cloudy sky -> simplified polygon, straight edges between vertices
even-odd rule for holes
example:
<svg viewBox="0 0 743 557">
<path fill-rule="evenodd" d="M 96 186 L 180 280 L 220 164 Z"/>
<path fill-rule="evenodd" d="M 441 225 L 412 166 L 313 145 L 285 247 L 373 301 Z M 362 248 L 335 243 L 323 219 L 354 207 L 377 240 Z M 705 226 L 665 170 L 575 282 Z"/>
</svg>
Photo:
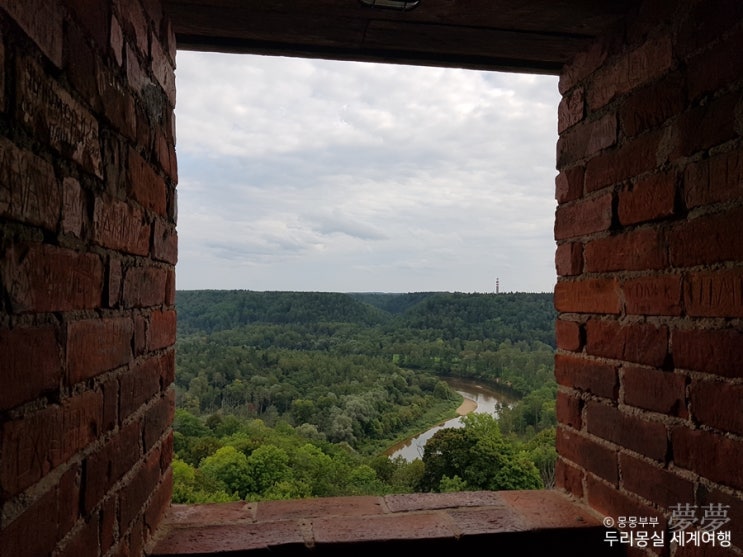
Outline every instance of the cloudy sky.
<svg viewBox="0 0 743 557">
<path fill-rule="evenodd" d="M 414 292 L 418 291 L 492 292 L 499 277 L 501 291 L 551 291 L 555 283 L 553 238 L 557 84 L 555 77 L 431 68 L 178 51 L 177 60 L 177 151 L 179 159 L 178 216 L 179 252 L 176 287 L 265 290 Z"/>
</svg>

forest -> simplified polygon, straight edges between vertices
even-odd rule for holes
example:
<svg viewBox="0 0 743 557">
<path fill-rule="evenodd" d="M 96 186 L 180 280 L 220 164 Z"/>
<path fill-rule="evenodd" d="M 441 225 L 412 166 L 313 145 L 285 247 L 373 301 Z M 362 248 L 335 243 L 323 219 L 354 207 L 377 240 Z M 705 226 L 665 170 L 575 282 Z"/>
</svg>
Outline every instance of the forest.
<svg viewBox="0 0 743 557">
<path fill-rule="evenodd" d="M 176 392 L 174 502 L 193 502 L 270 499 L 473 489 L 518 489 L 550 486 L 554 470 L 555 385 L 553 375 L 555 314 L 550 293 L 480 294 L 425 292 L 401 294 L 367 293 L 269 292 L 202 290 L 177 292 Z M 422 458 L 411 462 L 385 457 L 383 451 L 394 443 L 453 416 L 462 399 L 445 381 L 452 377 L 477 379 L 520 398 L 496 418 L 478 413 L 467 416 L 464 428 L 441 430 L 427 444 Z"/>
</svg>

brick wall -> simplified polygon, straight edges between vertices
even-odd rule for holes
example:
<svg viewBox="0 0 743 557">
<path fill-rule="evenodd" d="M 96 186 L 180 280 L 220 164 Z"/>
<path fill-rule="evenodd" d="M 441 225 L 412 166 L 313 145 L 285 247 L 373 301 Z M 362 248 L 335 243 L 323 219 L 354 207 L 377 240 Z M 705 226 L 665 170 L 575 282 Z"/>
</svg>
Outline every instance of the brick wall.
<svg viewBox="0 0 743 557">
<path fill-rule="evenodd" d="M 743 228 L 743 5 L 735 0 L 708 1 L 646 2 L 616 33 L 599 41 L 563 70 L 560 81 L 557 199 L 555 234 L 557 242 L 555 303 L 558 310 L 556 373 L 559 384 L 558 483 L 606 516 L 669 516 L 669 508 L 678 503 L 730 505 L 730 530 L 739 548 L 743 542 Z M 686 555 L 690 548 L 669 550 L 672 555 Z"/>
<path fill-rule="evenodd" d="M 157 0 L 121 0 L 101 2 L 42 0 L 0 0 L 0 502 L 0 555 L 138 555 L 169 502 L 175 328 L 174 279 L 177 245 L 175 229 L 174 74 L 175 39 Z"/>
</svg>

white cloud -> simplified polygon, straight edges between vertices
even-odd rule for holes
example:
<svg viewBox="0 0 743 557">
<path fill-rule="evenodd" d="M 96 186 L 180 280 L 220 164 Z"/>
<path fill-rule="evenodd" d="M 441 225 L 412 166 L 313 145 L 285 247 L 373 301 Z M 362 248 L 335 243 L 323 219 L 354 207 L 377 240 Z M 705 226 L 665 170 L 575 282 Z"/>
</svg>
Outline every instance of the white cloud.
<svg viewBox="0 0 743 557">
<path fill-rule="evenodd" d="M 179 217 L 180 258 L 178 288 L 244 288 L 258 290 L 402 291 L 419 290 L 491 291 L 498 275 L 504 290 L 551 290 L 554 280 L 552 226 L 554 215 L 554 152 L 558 96 L 556 78 L 434 68 L 179 52 L 177 76 L 178 95 Z"/>
</svg>

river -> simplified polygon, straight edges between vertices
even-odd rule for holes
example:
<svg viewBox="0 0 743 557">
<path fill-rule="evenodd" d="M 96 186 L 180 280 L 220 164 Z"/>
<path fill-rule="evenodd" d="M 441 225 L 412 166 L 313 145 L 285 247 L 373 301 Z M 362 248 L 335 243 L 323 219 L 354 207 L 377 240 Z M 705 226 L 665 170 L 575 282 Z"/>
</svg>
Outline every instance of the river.
<svg viewBox="0 0 743 557">
<path fill-rule="evenodd" d="M 440 429 L 463 427 L 461 417 L 471 412 L 487 413 L 497 417 L 502 408 L 511 404 L 516 401 L 515 397 L 503 393 L 476 381 L 464 379 L 444 378 L 450 387 L 464 397 L 464 401 L 457 410 L 459 416 L 439 424 L 420 434 L 392 446 L 384 453 L 391 458 L 401 456 L 408 462 L 422 457 L 424 444 Z"/>
</svg>

